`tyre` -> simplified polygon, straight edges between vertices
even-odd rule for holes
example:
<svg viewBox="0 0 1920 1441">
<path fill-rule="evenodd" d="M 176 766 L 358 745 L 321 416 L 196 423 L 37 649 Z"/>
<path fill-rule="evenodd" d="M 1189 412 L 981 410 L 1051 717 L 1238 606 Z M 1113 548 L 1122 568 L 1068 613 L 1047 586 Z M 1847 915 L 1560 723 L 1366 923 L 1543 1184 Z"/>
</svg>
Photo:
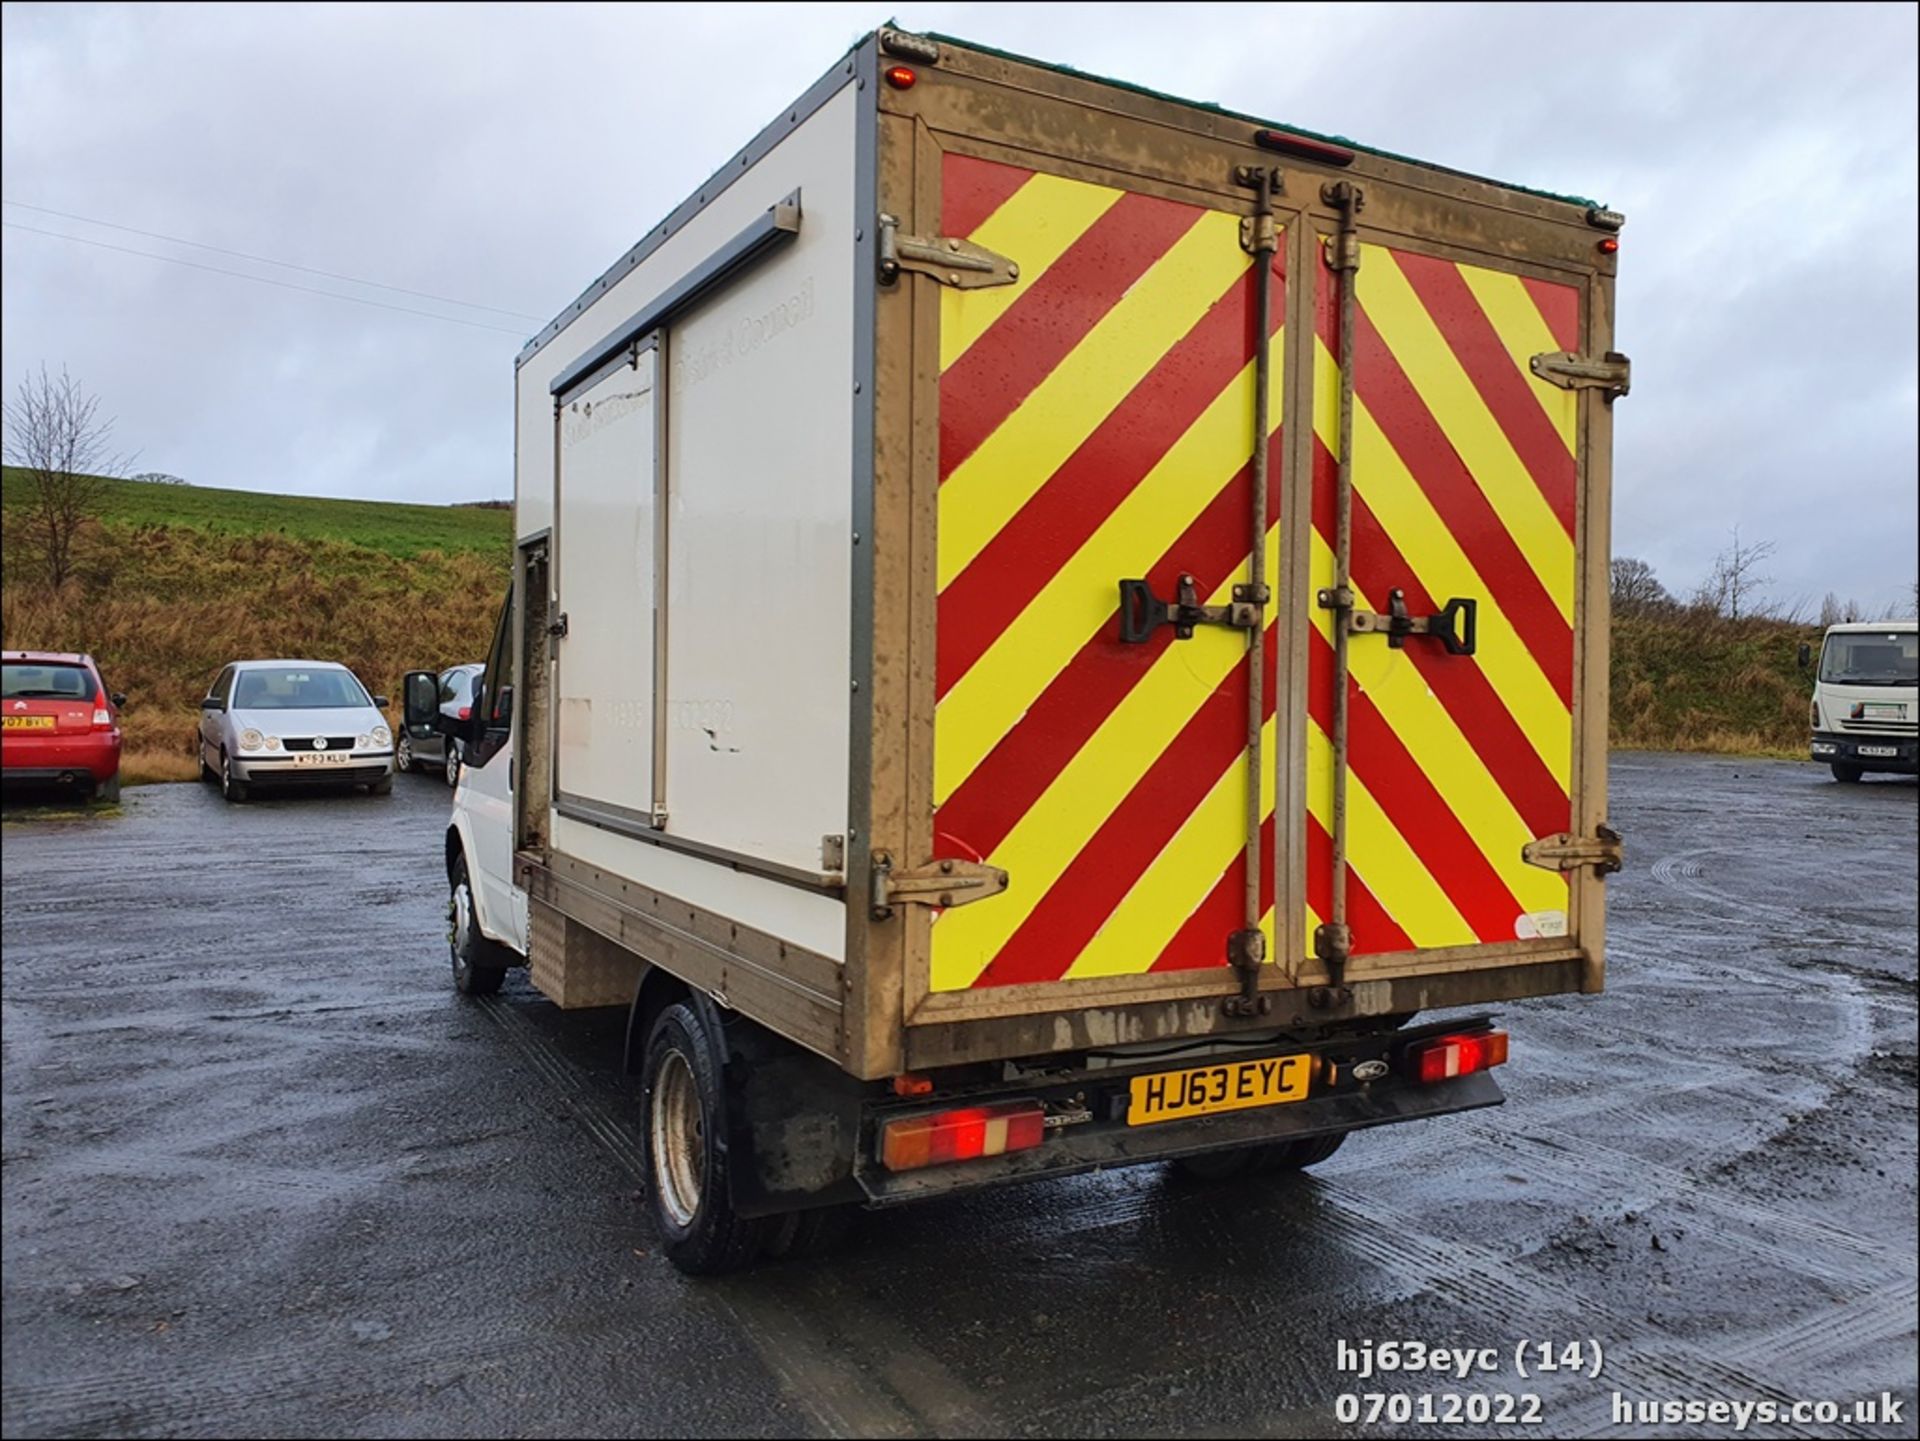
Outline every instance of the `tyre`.
<svg viewBox="0 0 1920 1441">
<path fill-rule="evenodd" d="M 1252 1160 L 1253 1148 L 1239 1148 L 1178 1158 L 1173 1163 L 1174 1171 L 1183 1178 L 1196 1182 L 1211 1183 L 1232 1179 L 1246 1173 Z"/>
<path fill-rule="evenodd" d="M 223 749 L 221 753 L 221 768 L 219 776 L 223 798 L 231 803 L 244 803 L 248 798 L 248 785 L 235 776 L 230 756 Z"/>
<path fill-rule="evenodd" d="M 1831 764 L 1831 770 L 1835 780 L 1842 783 L 1851 784 L 1860 782 L 1864 773 L 1863 767 L 1857 765 L 1836 762 Z"/>
<path fill-rule="evenodd" d="M 462 763 L 462 755 L 458 742 L 450 739 L 446 742 L 443 772 L 448 787 L 456 787 Z"/>
<path fill-rule="evenodd" d="M 368 785 L 368 794 L 374 796 L 381 796 L 390 794 L 393 786 L 393 778 L 391 773 Z"/>
<path fill-rule="evenodd" d="M 121 779 L 117 772 L 109 780 L 96 786 L 94 799 L 112 805 L 121 802 Z"/>
<path fill-rule="evenodd" d="M 1325 1161 L 1340 1149 L 1349 1133 L 1342 1132 L 1328 1135 L 1314 1136 L 1262 1148 L 1256 1167 L 1263 1171 L 1283 1171 L 1304 1169 Z"/>
<path fill-rule="evenodd" d="M 203 741 L 196 740 L 196 751 L 199 767 L 199 777 L 202 782 L 214 782 L 219 780 L 219 774 L 206 762 L 206 747 Z"/>
<path fill-rule="evenodd" d="M 1303 1169 L 1326 1160 L 1338 1150 L 1346 1132 L 1297 1140 L 1209 1153 L 1177 1159 L 1173 1164 L 1178 1174 L 1191 1181 L 1211 1183 L 1233 1179 L 1245 1175 L 1259 1175 Z"/>
<path fill-rule="evenodd" d="M 410 773 L 414 768 L 414 758 L 411 738 L 403 728 L 396 742 L 395 755 L 395 769 L 401 773 Z"/>
<path fill-rule="evenodd" d="M 511 954 L 480 931 L 466 863 L 463 854 L 455 861 L 450 883 L 448 933 L 454 984 L 457 991 L 463 995 L 480 996 L 497 993 L 503 983 Z"/>
<path fill-rule="evenodd" d="M 704 1275 L 741 1269 L 756 1260 L 775 1227 L 775 1218 L 743 1218 L 733 1208 L 729 1175 L 730 1152 L 713 1141 L 723 1129 L 723 1082 L 720 1050 L 692 1006 L 680 1001 L 662 1010 L 648 1036 L 644 1066 L 642 1133 L 649 1177 L 648 1200 L 668 1258 L 682 1273 Z"/>
<path fill-rule="evenodd" d="M 859 1213 L 853 1205 L 836 1205 L 782 1215 L 774 1223 L 765 1244 L 766 1255 L 774 1258 L 795 1260 L 824 1255 L 838 1247 L 850 1232 Z"/>
</svg>

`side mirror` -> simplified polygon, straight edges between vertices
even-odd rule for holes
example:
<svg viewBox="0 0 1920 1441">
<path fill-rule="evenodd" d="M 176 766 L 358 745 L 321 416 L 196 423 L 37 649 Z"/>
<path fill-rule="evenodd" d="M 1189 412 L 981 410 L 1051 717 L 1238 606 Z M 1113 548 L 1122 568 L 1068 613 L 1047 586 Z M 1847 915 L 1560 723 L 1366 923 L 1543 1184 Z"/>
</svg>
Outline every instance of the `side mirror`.
<svg viewBox="0 0 1920 1441">
<path fill-rule="evenodd" d="M 438 679 L 432 671 L 407 672 L 402 681 L 402 725 L 410 730 L 431 730 L 438 723 Z M 384 706 L 386 698 L 377 698 L 377 702 Z"/>
<path fill-rule="evenodd" d="M 1803 642 L 1799 647 L 1798 654 L 1798 664 L 1801 669 L 1808 669 L 1811 663 L 1812 653 L 1811 644 Z"/>
<path fill-rule="evenodd" d="M 390 702 L 390 698 L 386 695 L 376 694 L 373 698 L 374 705 L 383 710 L 389 706 Z"/>
<path fill-rule="evenodd" d="M 224 703 L 218 697 L 208 696 L 200 702 L 202 711 L 221 711 L 225 709 Z"/>
<path fill-rule="evenodd" d="M 123 708 L 127 705 L 128 697 L 123 693 L 111 693 L 109 696 L 110 703 L 116 708 Z"/>
</svg>

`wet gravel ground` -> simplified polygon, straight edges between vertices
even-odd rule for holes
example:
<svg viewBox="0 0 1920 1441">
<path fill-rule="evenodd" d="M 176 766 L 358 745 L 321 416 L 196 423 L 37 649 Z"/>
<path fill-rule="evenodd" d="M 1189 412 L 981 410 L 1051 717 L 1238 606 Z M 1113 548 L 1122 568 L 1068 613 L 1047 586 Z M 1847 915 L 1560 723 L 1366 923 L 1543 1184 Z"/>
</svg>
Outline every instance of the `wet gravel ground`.
<svg viewBox="0 0 1920 1441">
<path fill-rule="evenodd" d="M 1513 1435 L 1677 1434 L 1669 1424 L 1613 1426 L 1612 1393 L 1637 1401 L 1902 1398 L 1902 1422 L 1755 1426 L 1752 1435 L 1913 1435 L 1916 1398 L 1916 785 L 1904 780 L 1840 787 L 1810 765 L 1623 754 L 1615 759 L 1613 816 L 1630 843 L 1630 869 L 1614 879 L 1609 992 L 1512 1006 L 1507 1107 L 1362 1135 L 1313 1175 L 1194 1188 L 1155 1168 L 1062 1181 L 867 1218 L 847 1253 L 712 1283 L 683 1280 L 660 1256 L 641 1205 L 635 1108 L 617 1074 L 621 1021 L 610 1013 L 559 1014 L 517 975 L 494 1001 L 464 1003 L 447 984 L 438 839 L 448 794 L 434 779 L 401 777 L 393 795 L 278 799 L 235 809 L 199 785 L 131 790 L 117 817 L 9 810 L 4 833 L 4 1429 L 7 1435 L 1013 1434 L 1412 1435 L 1423 1429 L 1343 1423 L 1340 1393 L 1536 1393 L 1543 1420 Z M 1334 1370 L 1340 1338 L 1500 1348 L 1499 1374 L 1358 1379 Z M 1603 1375 L 1514 1374 L 1514 1343 L 1598 1340 Z"/>
</svg>

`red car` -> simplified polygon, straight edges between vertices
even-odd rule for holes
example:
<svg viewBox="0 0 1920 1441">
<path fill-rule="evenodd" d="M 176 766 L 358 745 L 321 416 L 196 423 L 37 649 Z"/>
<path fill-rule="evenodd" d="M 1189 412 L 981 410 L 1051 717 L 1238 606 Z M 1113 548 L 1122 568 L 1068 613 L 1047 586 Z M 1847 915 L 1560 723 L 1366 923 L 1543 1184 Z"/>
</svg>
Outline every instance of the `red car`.
<svg viewBox="0 0 1920 1441">
<path fill-rule="evenodd" d="M 89 655 L 31 651 L 0 651 L 0 783 L 8 789 L 27 786 L 63 786 L 112 802 L 119 800 L 121 737 L 118 712 L 126 697 L 108 692 L 94 661 Z"/>
</svg>

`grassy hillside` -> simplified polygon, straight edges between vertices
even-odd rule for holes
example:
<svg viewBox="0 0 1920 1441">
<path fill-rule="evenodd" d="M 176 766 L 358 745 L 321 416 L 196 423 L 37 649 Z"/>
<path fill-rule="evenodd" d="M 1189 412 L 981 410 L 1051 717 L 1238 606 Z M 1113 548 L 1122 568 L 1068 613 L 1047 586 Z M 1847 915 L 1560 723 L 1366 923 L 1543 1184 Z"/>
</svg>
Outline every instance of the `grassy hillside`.
<svg viewBox="0 0 1920 1441">
<path fill-rule="evenodd" d="M 106 526 L 120 528 L 159 525 L 185 527 L 216 536 L 280 535 L 295 541 L 333 541 L 398 556 L 413 556 L 429 550 L 448 552 L 503 550 L 510 544 L 511 522 L 509 510 L 315 498 L 105 479 L 100 515 Z M 0 481 L 0 500 L 10 507 L 26 498 L 28 482 L 19 470 L 7 466 Z"/>
<path fill-rule="evenodd" d="M 190 748 L 201 696 L 220 667 L 231 659 L 279 655 L 338 660 L 351 666 L 374 691 L 396 697 L 403 672 L 480 658 L 486 648 L 509 573 L 511 517 L 502 511 L 297 498 L 120 481 L 111 488 L 101 521 L 88 527 L 80 545 L 78 573 L 57 595 L 48 592 L 10 523 L 0 530 L 0 641 L 5 647 L 80 650 L 95 654 L 110 686 L 128 694 L 124 775 L 128 781 L 191 778 L 196 771 Z M 20 493 L 10 474 L 4 497 L 11 505 Z"/>
<path fill-rule="evenodd" d="M 1767 618 L 1733 621 L 1687 609 L 1668 613 L 1615 618 L 1612 641 L 1611 723 L 1614 745 L 1635 748 L 1803 757 L 1808 743 L 1811 677 L 1797 666 L 1798 645 L 1819 639 L 1819 628 Z"/>
<path fill-rule="evenodd" d="M 277 654 L 343 660 L 376 691 L 396 696 L 400 674 L 482 656 L 508 574 L 512 519 L 507 511 L 314 499 L 113 481 L 99 522 L 87 528 L 77 575 L 59 595 L 50 595 L 6 526 L 0 631 L 5 647 L 86 650 L 99 657 L 110 685 L 129 694 L 127 779 L 189 778 L 195 772 L 189 746 L 200 696 L 218 668 L 230 659 Z M 1730 622 L 1684 610 L 1616 619 L 1613 638 L 1612 723 L 1614 744 L 1631 747 L 1795 756 L 1804 754 L 1810 681 L 1796 666 L 1796 648 L 1816 630 L 1772 620 Z M 3 497 L 10 506 L 22 495 L 20 480 L 9 471 Z"/>
</svg>

